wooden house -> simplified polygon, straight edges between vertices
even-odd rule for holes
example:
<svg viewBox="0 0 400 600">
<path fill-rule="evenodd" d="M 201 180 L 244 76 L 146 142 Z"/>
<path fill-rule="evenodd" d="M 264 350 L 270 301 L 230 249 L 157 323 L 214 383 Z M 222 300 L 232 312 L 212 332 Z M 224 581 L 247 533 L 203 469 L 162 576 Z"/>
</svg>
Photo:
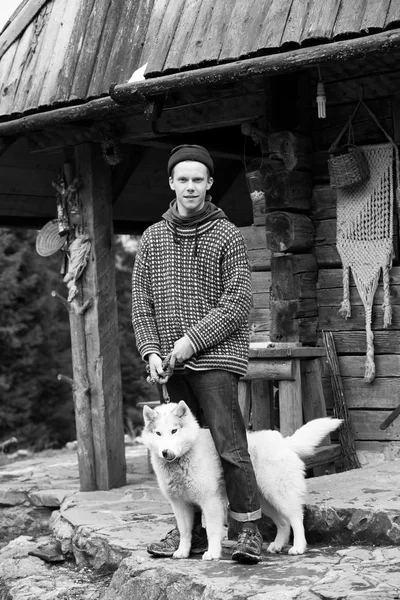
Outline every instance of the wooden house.
<svg viewBox="0 0 400 600">
<path fill-rule="evenodd" d="M 78 202 L 78 221 L 91 243 L 87 265 L 77 283 L 80 294 L 69 303 L 74 359 L 74 395 L 77 418 L 82 489 L 109 488 L 124 484 L 125 472 L 112 238 L 112 232 L 139 233 L 161 216 L 171 199 L 165 168 L 171 148 L 184 142 L 206 145 L 215 160 L 216 178 L 212 198 L 242 230 L 248 245 L 253 277 L 253 307 L 251 318 L 252 361 L 250 371 L 254 427 L 271 420 L 273 383 L 278 381 L 280 409 L 288 431 L 302 422 L 305 395 L 320 403 L 321 389 L 329 412 L 333 407 L 335 396 L 323 346 L 323 331 L 333 333 L 346 403 L 357 448 L 399 453 L 400 419 L 381 429 L 382 423 L 400 403 L 400 270 L 398 264 L 398 220 L 394 189 L 396 185 L 396 146 L 400 141 L 400 3 L 396 0 L 177 0 L 24 0 L 0 34 L 0 225 L 40 228 L 57 217 L 57 191 L 52 183 L 60 180 Z M 352 315 L 345 319 L 339 314 L 346 274 L 336 238 L 349 218 L 343 212 L 337 221 L 341 191 L 333 188 L 328 168 L 329 150 L 362 98 L 362 103 L 353 118 L 351 137 L 359 147 L 390 145 L 385 195 L 394 259 L 371 301 L 371 328 L 367 336 L 366 311 L 350 270 L 348 302 Z M 368 233 L 368 260 L 376 255 L 380 233 Z M 384 211 L 371 191 L 373 225 Z M 365 379 L 366 355 L 373 361 L 375 373 Z M 382 316 L 380 304 L 391 305 L 391 319 Z M 318 358 L 322 357 L 322 382 L 316 378 Z M 308 402 L 308 418 L 319 415 Z M 319 116 L 325 95 L 326 117 Z M 78 192 L 68 187 L 78 178 Z"/>
</svg>

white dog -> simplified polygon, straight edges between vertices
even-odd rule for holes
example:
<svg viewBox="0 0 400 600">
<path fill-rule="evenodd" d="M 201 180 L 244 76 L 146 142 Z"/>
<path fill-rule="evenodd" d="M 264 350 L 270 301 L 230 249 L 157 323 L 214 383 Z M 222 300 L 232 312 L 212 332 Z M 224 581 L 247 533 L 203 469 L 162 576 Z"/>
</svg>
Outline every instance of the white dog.
<svg viewBox="0 0 400 600">
<path fill-rule="evenodd" d="M 208 549 L 203 555 L 204 560 L 220 559 L 221 553 L 221 544 L 223 537 L 227 500 L 221 463 L 209 430 L 201 428 L 185 402 L 163 404 L 154 409 L 144 406 L 143 414 L 145 425 L 142 436 L 144 443 L 149 450 L 153 467 L 162 493 L 171 504 L 180 534 L 180 544 L 173 556 L 177 558 L 188 558 L 190 551 L 194 506 L 200 507 L 205 521 L 208 540 Z M 315 449 L 325 436 L 339 427 L 342 420 L 329 418 L 320 418 L 308 422 L 289 437 L 283 437 L 278 431 L 266 430 L 248 433 L 248 446 L 258 485 L 262 512 L 273 520 L 277 528 L 275 540 L 267 547 L 268 552 L 279 553 L 289 540 L 291 527 L 293 531 L 293 545 L 289 550 L 289 554 L 302 554 L 307 550 L 303 522 L 303 506 L 306 494 L 305 467 L 302 458 L 312 455 Z"/>
</svg>

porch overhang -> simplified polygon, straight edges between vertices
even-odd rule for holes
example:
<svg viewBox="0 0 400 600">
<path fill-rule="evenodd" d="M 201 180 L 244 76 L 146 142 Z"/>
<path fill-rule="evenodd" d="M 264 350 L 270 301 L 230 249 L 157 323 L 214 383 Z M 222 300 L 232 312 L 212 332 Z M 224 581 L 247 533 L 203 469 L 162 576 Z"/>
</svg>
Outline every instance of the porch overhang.
<svg viewBox="0 0 400 600">
<path fill-rule="evenodd" d="M 0 123 L 0 137 L 15 137 L 57 125 L 64 125 L 78 121 L 94 121 L 111 120 L 129 112 L 129 108 L 169 92 L 176 92 L 183 89 L 198 86 L 217 86 L 255 77 L 280 75 L 297 71 L 315 66 L 321 67 L 350 60 L 367 59 L 371 56 L 382 55 L 400 50 L 400 29 L 393 29 L 381 33 L 304 48 L 196 69 L 174 73 L 137 82 L 121 84 L 111 87 L 109 96 L 92 100 L 81 104 L 42 111 Z"/>
</svg>

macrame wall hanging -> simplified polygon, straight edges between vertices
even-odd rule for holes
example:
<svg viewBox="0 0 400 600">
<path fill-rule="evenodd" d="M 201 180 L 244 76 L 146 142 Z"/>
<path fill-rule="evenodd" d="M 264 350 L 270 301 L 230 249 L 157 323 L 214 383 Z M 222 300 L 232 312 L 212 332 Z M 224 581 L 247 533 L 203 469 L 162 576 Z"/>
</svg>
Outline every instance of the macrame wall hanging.
<svg viewBox="0 0 400 600">
<path fill-rule="evenodd" d="M 367 181 L 337 190 L 337 248 L 343 264 L 343 301 L 339 312 L 345 318 L 349 318 L 351 314 L 349 287 L 349 278 L 351 270 L 357 289 L 364 306 L 367 348 L 364 380 L 370 383 L 374 380 L 375 374 L 374 349 L 374 336 L 371 325 L 373 300 L 382 270 L 384 295 L 383 310 L 383 325 L 386 329 L 391 323 L 392 315 L 389 290 L 389 272 L 392 265 L 393 251 L 393 217 L 396 194 L 393 173 L 393 161 L 395 157 L 397 178 L 399 173 L 399 154 L 398 149 L 391 137 L 386 133 L 373 113 L 360 99 L 351 119 L 362 104 L 390 142 L 382 144 L 361 146 L 368 162 L 370 175 Z"/>
</svg>

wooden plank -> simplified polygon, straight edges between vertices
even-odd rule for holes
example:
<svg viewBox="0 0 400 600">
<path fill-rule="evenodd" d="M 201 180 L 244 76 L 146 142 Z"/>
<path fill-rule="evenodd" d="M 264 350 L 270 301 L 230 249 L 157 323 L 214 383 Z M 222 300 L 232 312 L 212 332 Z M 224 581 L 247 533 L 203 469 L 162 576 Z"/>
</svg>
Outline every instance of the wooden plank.
<svg viewBox="0 0 400 600">
<path fill-rule="evenodd" d="M 47 62 L 42 66 L 45 76 L 38 100 L 38 106 L 47 106 L 57 102 L 60 99 L 57 93 L 59 78 L 64 69 L 67 54 L 69 49 L 76 24 L 75 20 L 81 4 L 80 0 L 66 0 L 64 12 L 60 19 L 59 26 L 54 28 L 59 32 L 54 42 L 54 48 L 57 48 L 57 52 L 51 51 L 50 57 L 47 57 Z"/>
<path fill-rule="evenodd" d="M 16 17 L 0 35 L 0 60 L 10 46 L 19 38 L 26 28 L 41 10 L 43 7 L 49 0 L 31 0 L 25 4 L 20 12 Z"/>
<path fill-rule="evenodd" d="M 342 285 L 342 269 L 319 269 L 318 274 L 317 289 L 321 290 L 339 287 Z M 389 275 L 390 284 L 394 290 L 393 295 L 393 300 L 397 299 L 397 286 L 400 285 L 400 267 L 395 266 L 390 270 Z M 350 281 L 350 287 L 354 287 L 355 285 L 353 278 L 351 276 Z"/>
<path fill-rule="evenodd" d="M 301 42 L 312 39 L 316 39 L 320 40 L 324 39 L 328 39 L 332 37 L 333 29 L 341 2 L 341 0 L 333 0 L 327 4 L 324 4 L 320 2 L 314 2 L 309 5 L 307 11 L 301 39 Z"/>
<path fill-rule="evenodd" d="M 24 31 L 21 37 L 5 55 L 1 60 L 2 70 L 4 66 L 4 75 L 0 79 L 0 93 L 2 99 L 0 105 L 0 113 L 4 115 L 15 113 L 19 110 L 15 100 L 19 85 L 22 83 L 21 75 L 32 51 L 33 37 L 35 26 L 32 22 Z M 8 62 L 9 57 L 13 57 L 12 63 Z"/>
<path fill-rule="evenodd" d="M 302 400 L 301 378 L 300 365 L 300 359 L 293 359 L 293 371 L 294 381 L 281 381 L 279 384 L 279 403 L 280 425 L 280 431 L 283 436 L 292 435 L 297 429 L 301 427 L 303 423 Z"/>
<path fill-rule="evenodd" d="M 314 254 L 320 267 L 333 266 L 341 266 L 341 260 L 336 247 L 336 219 L 327 219 L 329 220 L 317 221 L 315 223 L 315 241 Z"/>
<path fill-rule="evenodd" d="M 377 373 L 376 382 L 382 377 L 400 377 L 400 355 L 393 354 L 391 355 L 386 354 L 384 355 L 376 355 L 375 360 Z M 356 378 L 363 378 L 365 369 L 365 356 L 340 356 L 338 358 L 341 376 L 347 378 L 351 377 Z"/>
<path fill-rule="evenodd" d="M 251 343 L 265 343 L 269 341 L 270 341 L 269 329 L 268 331 L 267 329 L 264 331 L 250 331 L 249 339 Z"/>
<path fill-rule="evenodd" d="M 256 21 L 257 29 L 249 32 L 248 39 L 256 41 L 256 49 L 253 41 L 253 50 L 260 50 L 264 48 L 278 48 L 282 43 L 283 32 L 286 31 L 286 25 L 293 4 L 292 0 L 272 0 L 267 12 L 265 8 L 266 2 L 261 3 L 261 12 L 259 6 L 256 12 L 258 18 Z M 279 25 L 277 26 L 271 26 L 272 23 Z"/>
<path fill-rule="evenodd" d="M 349 409 L 384 409 L 393 410 L 400 402 L 400 376 L 390 378 L 379 376 L 374 379 L 373 385 L 364 381 L 362 377 L 342 377 L 343 387 L 346 404 Z M 382 375 L 379 371 L 377 367 L 377 374 Z M 364 358 L 364 370 L 365 368 L 365 356 Z"/>
<path fill-rule="evenodd" d="M 7 95 L 8 93 L 7 83 L 8 83 L 10 74 L 18 46 L 18 44 L 14 44 L 6 53 L 0 61 L 2 77 L 1 75 L 0 80 L 0 92 L 2 99 L 4 98 L 0 104 L 0 115 L 2 116 L 6 115 L 10 113 L 10 109 L 5 109 L 8 99 Z"/>
<path fill-rule="evenodd" d="M 387 16 L 385 24 L 386 28 L 393 24 L 397 24 L 400 20 L 400 7 L 399 3 L 395 0 L 392 0 L 390 4 L 389 10 Z"/>
<path fill-rule="evenodd" d="M 269 343 L 262 347 L 250 344 L 249 353 L 249 357 L 252 359 L 260 359 L 265 358 L 269 359 L 288 358 L 297 358 L 301 359 L 318 358 L 326 356 L 325 348 L 321 347 L 310 347 L 296 346 L 288 344 L 276 345 L 272 343 Z"/>
<path fill-rule="evenodd" d="M 90 82 L 98 52 L 101 52 L 101 43 L 104 31 L 107 27 L 107 17 L 113 0 L 102 0 L 101 4 L 95 1 L 94 8 L 86 22 L 79 22 L 75 21 L 76 25 L 80 29 L 84 39 L 80 41 L 81 45 L 81 49 L 79 53 L 79 61 L 71 82 L 70 96 L 74 98 L 86 98 L 88 95 Z"/>
<path fill-rule="evenodd" d="M 266 429 L 274 429 L 274 389 L 272 381 L 259 380 L 251 381 L 251 421 L 253 431 L 256 431 Z"/>
<path fill-rule="evenodd" d="M 242 61 L 237 61 L 233 64 L 225 64 L 179 73 L 179 77 L 175 74 L 167 75 L 157 78 L 150 78 L 136 84 L 122 85 L 117 85 L 112 95 L 117 101 L 132 100 L 136 94 L 153 96 L 175 90 L 186 88 L 196 82 L 197 86 L 206 85 L 210 86 L 220 83 L 236 82 L 240 80 L 270 74 L 280 74 L 298 71 L 304 67 L 310 68 L 325 63 L 352 61 L 361 57 L 366 60 L 373 55 L 391 53 L 397 48 L 400 42 L 400 34 L 395 30 L 371 36 L 366 36 L 352 40 L 340 41 L 314 47 L 302 48 L 294 51 L 252 58 Z"/>
<path fill-rule="evenodd" d="M 267 380 L 293 380 L 295 375 L 293 363 L 294 361 L 291 359 L 272 358 L 252 358 L 249 363 L 247 372 L 243 379 L 248 380 L 266 379 Z"/>
<path fill-rule="evenodd" d="M 147 56 L 143 54 L 143 50 L 147 32 L 154 4 L 154 0 L 147 0 L 139 2 L 136 0 L 126 0 L 123 4 L 123 12 L 120 25 L 116 32 L 113 45 L 110 52 L 108 63 L 104 66 L 103 75 L 104 81 L 103 86 L 107 86 L 107 90 L 111 83 L 129 80 L 137 69 L 147 62 Z M 90 84 L 89 94 L 95 94 L 96 81 Z M 99 80 L 98 85 L 100 90 L 101 83 Z M 129 24 L 128 28 L 125 24 Z"/>
<path fill-rule="evenodd" d="M 182 8 L 181 15 L 165 59 L 164 70 L 179 70 L 181 65 L 188 60 L 189 64 L 193 59 L 188 57 L 185 58 L 185 54 L 189 54 L 199 45 L 203 43 L 202 29 L 197 22 L 198 17 L 202 6 L 207 6 L 207 1 L 199 2 L 196 0 L 186 0 Z M 208 4 L 210 18 L 212 13 Z"/>
<path fill-rule="evenodd" d="M 112 221 L 110 172 L 104 163 L 100 148 L 89 144 L 83 144 L 75 148 L 75 163 L 76 173 L 80 183 L 80 199 L 82 203 L 85 231 L 89 236 L 92 245 L 90 259 L 82 275 L 83 301 L 93 299 L 93 305 L 85 314 L 86 351 L 91 399 L 93 431 L 93 438 L 96 466 L 96 481 L 98 489 L 108 489 L 125 485 L 126 475 L 122 404 L 121 376 L 118 337 L 118 324 L 115 285 L 115 268 L 112 247 Z"/>
<path fill-rule="evenodd" d="M 49 21 L 49 17 L 55 5 L 55 0 L 53 0 L 43 5 L 41 10 L 34 19 L 31 40 L 31 44 L 23 68 L 23 77 L 20 73 L 20 82 L 13 99 L 15 111 L 20 113 L 24 112 L 29 104 L 28 98 L 33 86 L 37 74 L 36 67 L 42 52 L 42 48 L 45 43 L 47 26 Z M 34 109 L 37 108 L 36 106 L 30 107 Z"/>
<path fill-rule="evenodd" d="M 111 2 L 108 10 L 104 17 L 105 20 L 103 29 L 99 41 L 99 51 L 97 52 L 90 76 L 90 83 L 88 87 L 88 95 L 91 97 L 100 95 L 108 90 L 111 83 L 116 81 L 115 72 L 112 81 L 107 81 L 104 76 L 107 68 L 118 31 L 126 29 L 126 9 L 125 2 Z M 130 48 L 136 47 L 137 40 Z M 137 2 L 138 6 L 143 2 Z"/>
<path fill-rule="evenodd" d="M 221 49 L 226 35 L 227 27 L 233 7 L 234 1 L 228 3 L 220 0 L 214 2 L 200 2 L 200 9 L 197 16 L 196 23 L 196 31 L 201 32 L 201 36 L 195 36 L 195 31 L 185 54 L 182 58 L 182 64 L 186 64 L 191 66 L 200 65 L 205 62 L 210 63 L 210 61 L 215 62 L 219 60 Z M 213 48 L 213 54 L 209 51 Z"/>
<path fill-rule="evenodd" d="M 85 2 L 80 2 L 77 14 L 75 18 L 74 25 L 64 60 L 64 64 L 58 76 L 56 88 L 54 92 L 54 98 L 61 102 L 72 99 L 71 89 L 75 72 L 81 68 L 80 59 L 84 38 L 84 34 L 95 4 L 95 0 L 85 0 Z"/>
<path fill-rule="evenodd" d="M 388 13 L 388 9 L 391 2 L 391 0 L 367 0 L 364 14 L 362 22 L 360 27 L 361 31 L 367 31 L 371 28 L 384 28 L 386 23 L 386 18 Z"/>
<path fill-rule="evenodd" d="M 351 306 L 351 317 L 345 320 L 339 313 L 339 306 L 336 311 L 332 306 L 320 306 L 318 311 L 319 319 L 319 326 L 321 330 L 344 331 L 349 331 L 353 332 L 360 331 L 365 331 L 365 310 L 363 306 L 357 305 Z M 372 309 L 372 328 L 374 332 L 381 330 L 385 331 L 396 330 L 400 329 L 400 305 L 392 305 L 392 323 L 386 328 L 384 328 L 383 317 L 383 312 L 381 306 L 374 305 Z M 272 310 L 272 302 L 271 307 Z"/>
<path fill-rule="evenodd" d="M 302 392 L 303 404 L 304 421 L 307 422 L 316 418 L 324 417 L 327 415 L 324 394 L 322 385 L 320 359 L 316 358 L 312 359 L 301 361 Z M 330 438 L 325 441 L 330 444 Z"/>
<path fill-rule="evenodd" d="M 334 331 L 334 337 L 336 348 L 338 354 L 358 354 L 366 352 L 366 338 L 365 331 Z M 400 354 L 400 337 L 398 331 L 384 330 L 382 331 L 374 331 L 374 345 L 375 355 L 380 354 Z"/>
<path fill-rule="evenodd" d="M 242 56 L 243 32 L 243 27 L 246 23 L 246 29 L 252 27 L 253 23 L 257 23 L 258 15 L 259 11 L 255 10 L 255 0 L 249 0 L 245 3 L 238 0 L 230 2 L 230 11 L 223 37 L 219 57 L 219 61 L 225 61 L 234 60 Z M 269 5 L 271 0 L 267 0 L 265 4 Z M 251 41 L 254 43 L 254 39 Z"/>
<path fill-rule="evenodd" d="M 156 0 L 154 6 L 151 16 L 148 30 L 143 50 L 143 56 L 148 57 L 148 64 L 147 73 L 152 75 L 159 74 L 163 71 L 171 44 L 173 39 L 184 9 L 185 0 L 176 0 L 173 2 L 168 2 Z"/>
<path fill-rule="evenodd" d="M 289 14 L 286 21 L 281 39 L 281 44 L 300 44 L 304 25 L 306 19 L 308 8 L 308 4 L 305 4 L 303 0 L 293 0 L 291 5 Z"/>
<path fill-rule="evenodd" d="M 379 426 L 389 415 L 391 411 L 378 411 L 352 410 L 350 413 L 352 429 L 356 440 L 400 440 L 400 419 L 396 419 L 387 429 L 381 430 Z"/>
<path fill-rule="evenodd" d="M 333 311 L 340 306 L 343 299 L 343 286 L 336 288 L 329 288 L 317 290 L 318 306 L 323 307 L 333 307 Z M 351 306 L 362 305 L 362 301 L 355 285 L 356 284 L 350 285 L 350 298 Z M 390 290 L 390 301 L 392 305 L 399 304 L 400 302 L 400 285 L 391 285 Z M 382 285 L 380 282 L 374 297 L 374 305 L 381 306 L 384 299 L 384 294 Z"/>
<path fill-rule="evenodd" d="M 259 293 L 255 293 L 253 292 L 252 300 L 253 306 L 254 309 L 258 309 L 269 308 L 270 300 L 270 296 L 269 287 L 266 291 Z"/>
<path fill-rule="evenodd" d="M 65 12 L 70 4 L 69 0 L 55 0 L 51 7 L 51 11 L 46 17 L 46 21 L 41 36 L 43 39 L 35 64 L 35 76 L 31 81 L 24 108 L 25 111 L 30 108 L 34 109 L 41 105 L 40 99 L 43 93 L 44 89 L 48 89 L 45 83 L 48 72 L 51 72 L 53 68 L 53 60 L 55 55 L 62 52 L 62 46 L 59 47 L 58 40 L 60 33 L 63 34 L 64 30 Z M 43 99 L 46 103 L 46 94 Z M 74 6 L 74 1 L 71 5 Z M 57 47 L 57 52 L 54 51 Z"/>
<path fill-rule="evenodd" d="M 176 133 L 195 132 L 212 129 L 220 126 L 222 121 L 226 127 L 241 124 L 245 121 L 258 118 L 263 109 L 263 98 L 258 92 L 241 97 L 235 96 L 210 100 L 202 102 L 198 105 L 194 103 L 169 110 L 164 110 L 157 122 L 157 129 L 160 135 L 164 133 L 170 135 Z M 124 131 L 121 137 L 122 142 L 134 142 L 138 138 L 154 138 L 154 132 L 149 124 L 142 115 L 124 119 Z"/>
<path fill-rule="evenodd" d="M 334 37 L 352 34 L 359 34 L 363 20 L 365 8 L 365 0 L 353 0 L 350 2 L 342 1 L 333 27 L 333 35 Z"/>
<path fill-rule="evenodd" d="M 270 295 L 271 275 L 269 271 L 260 271 L 254 272 L 253 270 L 252 275 L 252 305 L 254 309 L 269 309 L 270 301 Z"/>
<path fill-rule="evenodd" d="M 251 274 L 252 285 L 253 297 L 257 294 L 269 294 L 269 290 L 271 283 L 271 275 L 270 271 L 253 271 Z M 267 307 L 269 304 L 269 300 L 268 302 Z"/>
<path fill-rule="evenodd" d="M 247 245 L 250 264 L 253 271 L 265 271 L 270 270 L 271 251 L 267 249 L 265 227 L 259 227 L 252 225 L 250 226 L 240 228 Z"/>
<path fill-rule="evenodd" d="M 266 308 L 252 308 L 249 317 L 249 321 L 250 331 L 253 333 L 269 332 L 270 328 L 271 318 L 270 314 L 270 310 Z"/>
</svg>

